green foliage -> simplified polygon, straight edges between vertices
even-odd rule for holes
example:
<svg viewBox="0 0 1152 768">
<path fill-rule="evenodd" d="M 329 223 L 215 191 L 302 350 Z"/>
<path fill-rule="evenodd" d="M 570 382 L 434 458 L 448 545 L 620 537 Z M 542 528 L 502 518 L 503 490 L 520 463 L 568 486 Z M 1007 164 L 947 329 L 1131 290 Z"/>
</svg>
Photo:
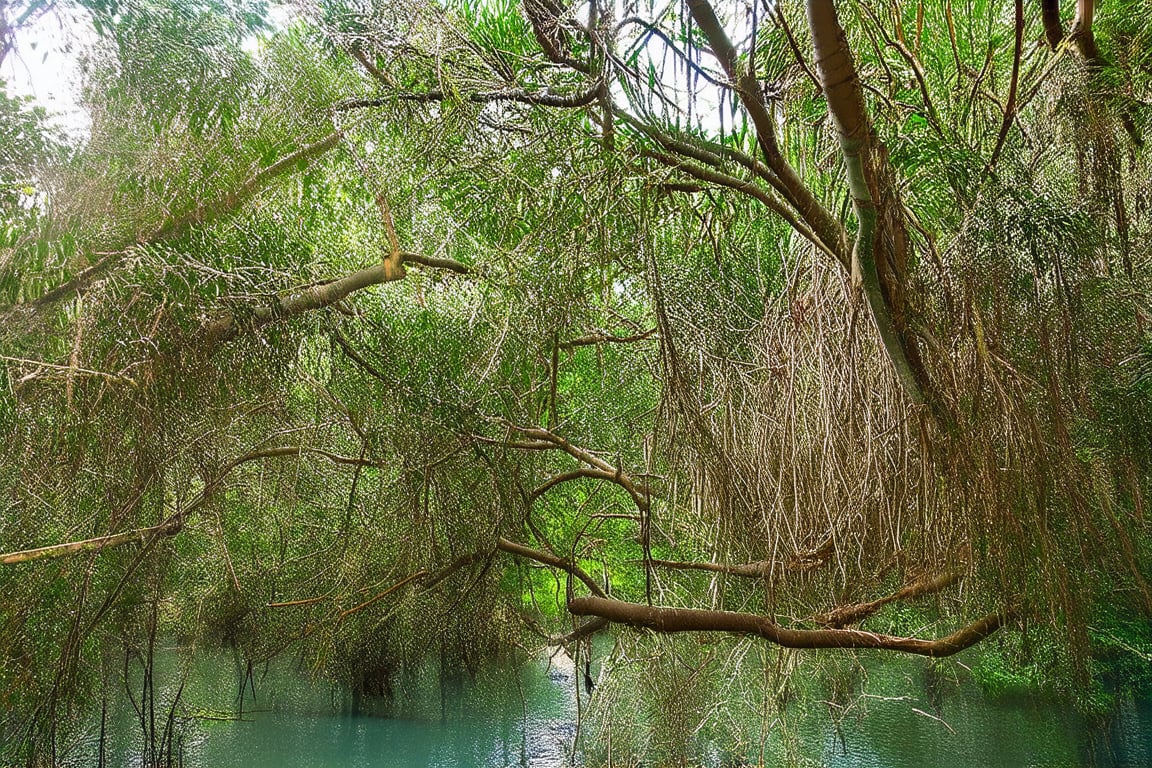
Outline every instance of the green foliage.
<svg viewBox="0 0 1152 768">
<path fill-rule="evenodd" d="M 656 19 L 540 17 L 548 3 L 323 3 L 281 16 L 257 2 L 85 2 L 100 36 L 86 56 L 84 96 L 93 127 L 83 144 L 65 152 L 37 106 L 0 93 L 0 548 L 4 553 L 137 531 L 112 546 L 0 567 L 0 725 L 1 761 L 40 759 L 96 705 L 90 696 L 125 656 L 146 660 L 154 634 L 231 645 L 252 662 L 287 654 L 361 693 L 387 698 L 405 676 L 465 673 L 574 626 L 565 601 L 587 585 L 545 561 L 568 560 L 619 600 L 754 612 L 809 630 L 831 609 L 885 598 L 918 579 L 957 572 L 962 578 L 936 596 L 884 603 L 864 628 L 920 637 L 945 634 L 991 611 L 1017 611 L 973 669 L 989 693 L 1053 690 L 1095 713 L 1148 681 L 1148 610 L 1152 355 L 1148 334 L 1149 164 L 1122 119 L 1146 128 L 1148 22 L 1123 2 L 1101 10 L 1096 29 L 1108 67 L 1032 45 L 1041 30 L 1028 16 L 1016 110 L 1004 118 L 1015 49 L 1009 2 L 839 5 L 886 171 L 882 191 L 906 230 L 907 263 L 886 262 L 888 295 L 938 397 L 933 417 L 902 390 L 841 246 L 773 213 L 800 184 L 847 242 L 856 232 L 838 144 L 799 3 L 781 3 L 778 16 L 718 2 L 722 26 L 738 31 L 738 66 L 753 65 L 781 154 L 774 163 L 695 22 L 671 5 Z M 750 755 L 738 709 L 787 722 L 789 701 L 824 696 L 847 712 L 859 665 L 821 653 L 816 688 L 794 679 L 798 657 L 747 639 L 619 634 L 589 724 L 637 760 L 688 764 L 701 754 Z M 769 569 L 757 579 L 720 571 L 745 562 Z M 537 559 L 509 556 L 503 538 L 538 550 Z M 542 105 L 586 95 L 580 107 Z"/>
</svg>

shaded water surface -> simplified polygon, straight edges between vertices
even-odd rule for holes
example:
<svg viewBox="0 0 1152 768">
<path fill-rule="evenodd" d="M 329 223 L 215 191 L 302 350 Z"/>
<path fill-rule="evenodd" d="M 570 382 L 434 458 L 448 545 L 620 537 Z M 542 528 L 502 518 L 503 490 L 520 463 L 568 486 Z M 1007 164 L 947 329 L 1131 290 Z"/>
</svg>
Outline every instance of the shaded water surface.
<svg viewBox="0 0 1152 768">
<path fill-rule="evenodd" d="M 199 650 L 187 666 L 188 652 L 167 652 L 157 661 L 157 701 L 169 701 L 187 670 L 179 709 L 182 725 L 178 764 L 192 768 L 404 768 L 422 766 L 445 768 L 555 767 L 579 764 L 576 680 L 570 663 L 541 659 L 511 668 L 486 670 L 474 679 L 441 679 L 435 672 L 397 682 L 392 701 L 360 701 L 330 685 L 311 681 L 305 671 L 286 662 L 248 671 L 230 652 Z M 733 757 L 719 745 L 700 744 L 701 762 L 712 765 L 807 765 L 834 768 L 970 768 L 1046 768 L 1088 766 L 1119 768 L 1152 766 L 1152 700 L 1127 701 L 1103 721 L 1093 723 L 1061 704 L 1024 698 L 989 700 L 970 679 L 936 684 L 917 660 L 882 659 L 868 665 L 862 694 L 846 704 L 810 705 L 790 718 L 793 734 L 769 733 L 763 748 Z M 106 766 L 140 765 L 141 720 L 125 695 L 108 713 Z M 94 737 L 72 754 L 74 766 L 96 764 Z M 762 724 L 749 712 L 748 733 L 757 734 Z M 245 681 L 242 714 L 239 710 L 241 681 Z M 161 706 L 157 716 L 162 722 L 167 714 Z"/>
</svg>

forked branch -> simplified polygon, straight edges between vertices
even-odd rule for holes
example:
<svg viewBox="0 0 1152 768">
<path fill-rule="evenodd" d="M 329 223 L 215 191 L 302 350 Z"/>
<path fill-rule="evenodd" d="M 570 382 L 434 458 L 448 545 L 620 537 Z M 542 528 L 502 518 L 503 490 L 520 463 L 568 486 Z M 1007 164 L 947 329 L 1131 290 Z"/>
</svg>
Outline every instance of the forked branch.
<svg viewBox="0 0 1152 768">
<path fill-rule="evenodd" d="M 600 617 L 613 622 L 664 633 L 693 632 L 724 632 L 754 635 L 783 647 L 799 649 L 876 649 L 934 657 L 951 656 L 989 637 L 1001 628 L 1012 616 L 1012 612 L 992 613 L 947 636 L 933 640 L 887 635 L 852 629 L 817 629 L 809 630 L 786 628 L 763 616 L 725 611 L 658 607 L 598 597 L 582 597 L 569 600 L 568 609 L 573 615 Z"/>
</svg>

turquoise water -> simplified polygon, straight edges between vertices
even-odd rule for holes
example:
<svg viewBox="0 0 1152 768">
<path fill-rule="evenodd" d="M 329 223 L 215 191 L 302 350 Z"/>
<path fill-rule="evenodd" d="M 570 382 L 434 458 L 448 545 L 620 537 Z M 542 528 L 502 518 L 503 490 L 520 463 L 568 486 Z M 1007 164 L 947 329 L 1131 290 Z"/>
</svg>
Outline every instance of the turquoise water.
<svg viewBox="0 0 1152 768">
<path fill-rule="evenodd" d="M 1045 768 L 1095 766 L 1102 768 L 1136 768 L 1152 765 L 1152 700 L 1127 700 L 1114 713 L 1100 721 L 1090 721 L 1069 707 L 1024 696 L 990 699 L 969 679 L 961 678 L 930 694 L 932 686 L 897 662 L 891 661 L 871 667 L 859 717 L 849 716 L 842 726 L 842 737 L 826 732 L 822 763 L 830 768 L 922 768 L 926 766 L 979 766 L 985 768 Z"/>
<path fill-rule="evenodd" d="M 255 768 L 484 768 L 510 766 L 546 768 L 581 764 L 579 717 L 575 669 L 563 657 L 551 662 L 545 657 L 520 665 L 486 670 L 473 679 L 441 679 L 434 671 L 396 681 L 392 701 L 358 700 L 332 686 L 310 680 L 307 670 L 286 662 L 248 671 L 230 651 L 167 651 L 159 655 L 155 672 L 158 730 L 163 730 L 169 702 L 186 674 L 177 720 L 180 750 L 171 764 L 197 768 L 244 766 Z M 963 674 L 939 684 L 921 659 L 867 658 L 864 684 L 845 704 L 810 704 L 790 717 L 791 736 L 771 732 L 763 764 L 822 766 L 829 768 L 972 768 L 1047 768 L 1089 766 L 1124 768 L 1152 765 L 1152 701 L 1125 701 L 1112 716 L 1093 723 L 1057 702 L 1019 698 L 990 700 Z M 108 712 L 106 766 L 140 765 L 141 722 L 126 696 Z M 731 755 L 717 745 L 702 744 L 701 762 L 712 765 L 759 765 L 759 752 Z M 92 735 L 66 761 L 77 766 L 95 764 L 97 738 Z M 239 692 L 242 680 L 247 680 L 241 713 Z M 749 731 L 761 727 L 750 712 Z"/>
</svg>

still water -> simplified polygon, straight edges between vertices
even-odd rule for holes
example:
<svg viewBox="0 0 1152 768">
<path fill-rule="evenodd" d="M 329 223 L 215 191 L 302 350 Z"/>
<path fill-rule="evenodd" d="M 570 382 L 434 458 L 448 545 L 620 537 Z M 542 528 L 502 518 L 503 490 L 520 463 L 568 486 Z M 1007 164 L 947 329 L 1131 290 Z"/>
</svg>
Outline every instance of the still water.
<svg viewBox="0 0 1152 768">
<path fill-rule="evenodd" d="M 485 672 L 470 680 L 446 680 L 433 673 L 398 681 L 392 703 L 358 701 L 330 685 L 312 681 L 305 668 L 286 662 L 249 671 L 229 650 L 170 650 L 157 655 L 156 702 L 168 701 L 184 681 L 178 714 L 180 752 L 171 764 L 197 768 L 425 768 L 553 768 L 583 764 L 578 709 L 587 705 L 577 672 L 563 656 Z M 925 675 L 925 661 L 880 656 L 866 660 L 867 673 L 860 692 L 846 705 L 809 705 L 791 721 L 790 735 L 770 734 L 767 750 L 734 755 L 701 744 L 701 763 L 713 765 L 800 765 L 833 768 L 970 768 L 1048 768 L 1090 766 L 1121 768 L 1152 766 L 1152 700 L 1126 700 L 1110 718 L 1092 723 L 1058 702 L 1022 698 L 989 700 L 971 680 L 956 676 L 941 686 Z M 140 766 L 141 720 L 126 696 L 107 713 L 105 766 Z M 71 754 L 71 765 L 96 765 L 96 738 L 90 738 Z M 761 725 L 752 712 L 748 728 L 754 732 Z M 168 712 L 158 703 L 159 730 Z"/>
</svg>

